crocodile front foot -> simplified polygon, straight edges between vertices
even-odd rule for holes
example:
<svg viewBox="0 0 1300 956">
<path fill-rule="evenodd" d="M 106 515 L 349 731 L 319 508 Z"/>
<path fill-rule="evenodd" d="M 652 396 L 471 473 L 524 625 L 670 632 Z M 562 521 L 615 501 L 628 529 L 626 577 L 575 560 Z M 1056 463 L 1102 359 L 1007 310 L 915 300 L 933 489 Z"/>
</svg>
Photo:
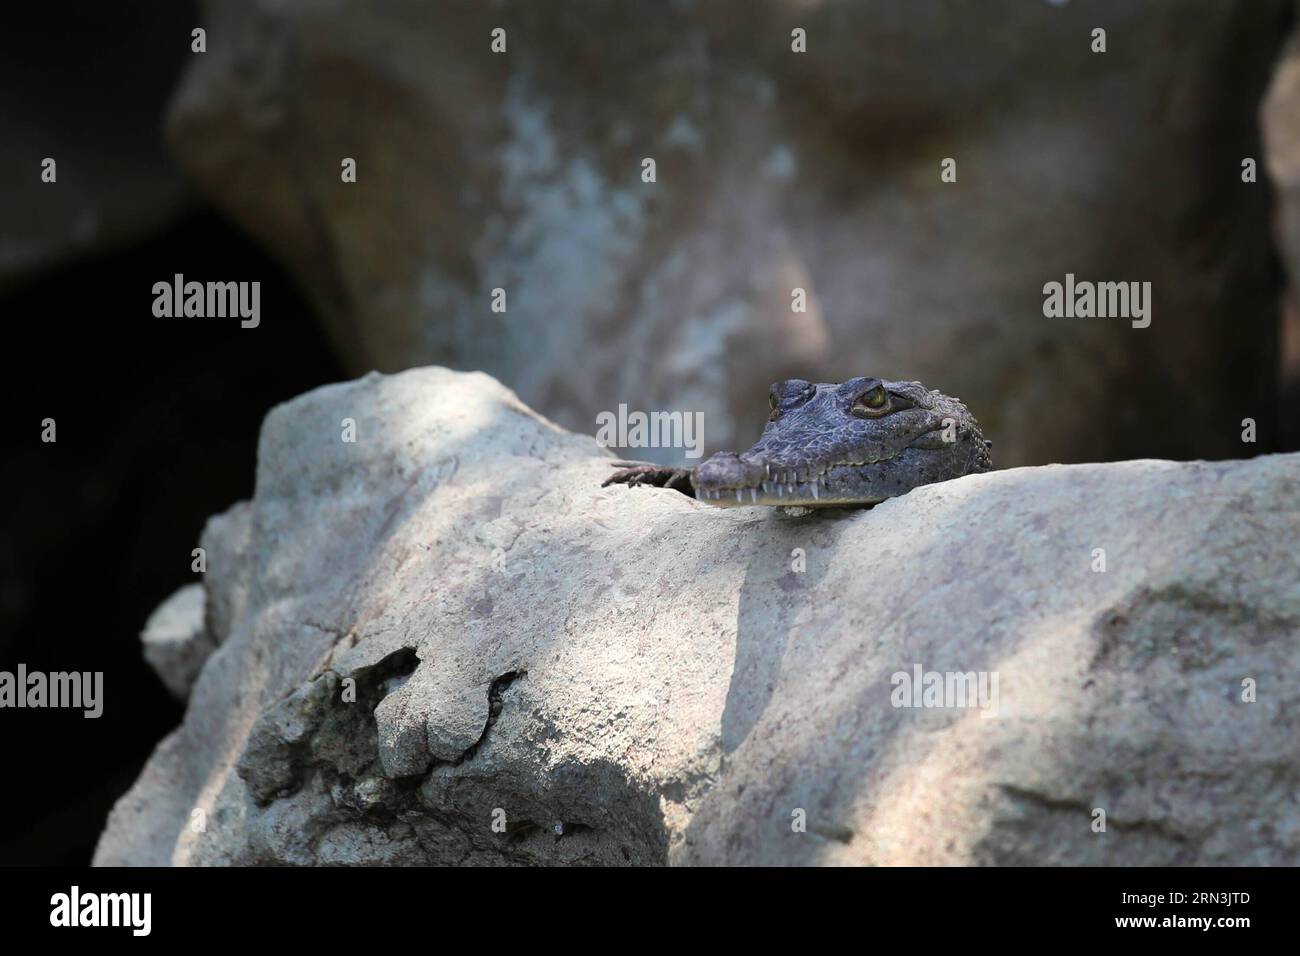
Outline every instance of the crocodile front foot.
<svg viewBox="0 0 1300 956">
<path fill-rule="evenodd" d="M 645 485 L 672 489 L 693 497 L 694 493 L 690 479 L 691 473 L 689 469 L 666 467 L 640 462 L 615 462 L 617 470 L 602 483 L 602 488 L 614 484 L 626 484 L 630 486 Z"/>
</svg>

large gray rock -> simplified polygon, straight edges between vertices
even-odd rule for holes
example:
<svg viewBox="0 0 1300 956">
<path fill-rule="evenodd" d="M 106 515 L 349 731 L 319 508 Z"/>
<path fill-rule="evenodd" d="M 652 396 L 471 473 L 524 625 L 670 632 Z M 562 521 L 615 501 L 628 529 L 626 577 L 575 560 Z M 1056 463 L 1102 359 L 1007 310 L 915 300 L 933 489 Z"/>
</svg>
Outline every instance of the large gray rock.
<svg viewBox="0 0 1300 956">
<path fill-rule="evenodd" d="M 1216 458 L 1241 455 L 1241 418 L 1257 419 L 1262 448 L 1274 448 L 1278 295 L 1268 182 L 1242 183 L 1242 158 L 1262 157 L 1256 113 L 1288 22 L 1286 0 L 1100 0 L 989 5 L 958 0 L 873 4 L 851 0 L 649 4 L 570 2 L 322 4 L 308 0 L 209 0 L 210 53 L 194 59 L 169 113 L 174 151 L 214 201 L 286 261 L 319 307 L 340 354 L 359 371 L 435 363 L 489 371 L 562 426 L 585 432 L 617 405 L 704 413 L 708 452 L 749 446 L 768 383 L 792 376 L 917 378 L 978 405 L 1004 465 L 1137 457 Z M 1151 327 L 1136 330 L 1124 319 L 1046 319 L 1042 287 L 1070 273 L 1089 281 L 1151 282 Z M 342 159 L 357 160 L 357 182 L 341 182 Z M 957 160 L 957 182 L 941 182 L 940 162 Z M 1107 52 L 1093 53 L 1092 29 L 1107 29 Z M 807 53 L 792 52 L 792 29 L 807 31 Z M 807 290 L 808 311 L 792 312 L 793 288 Z M 491 52 L 493 29 L 506 29 L 507 52 Z M 656 183 L 641 182 L 644 158 L 656 159 Z M 491 311 L 495 288 L 507 291 L 507 313 Z"/>
<path fill-rule="evenodd" d="M 589 439 L 560 431 L 487 376 L 430 368 L 323 388 L 272 410 L 262 430 L 255 498 L 209 526 L 208 608 L 222 607 L 226 632 L 201 673 L 182 726 L 164 741 L 109 820 L 95 859 L 99 864 L 338 863 L 911 863 L 1300 864 L 1294 713 L 1299 713 L 1300 455 L 1217 463 L 1151 461 L 1006 470 L 925 487 L 869 510 L 828 511 L 797 519 L 766 508 L 717 510 L 672 491 L 599 486 L 611 462 Z M 997 707 L 896 708 L 893 674 L 922 670 L 997 675 Z M 344 418 L 357 423 L 355 444 L 340 440 Z"/>
</svg>

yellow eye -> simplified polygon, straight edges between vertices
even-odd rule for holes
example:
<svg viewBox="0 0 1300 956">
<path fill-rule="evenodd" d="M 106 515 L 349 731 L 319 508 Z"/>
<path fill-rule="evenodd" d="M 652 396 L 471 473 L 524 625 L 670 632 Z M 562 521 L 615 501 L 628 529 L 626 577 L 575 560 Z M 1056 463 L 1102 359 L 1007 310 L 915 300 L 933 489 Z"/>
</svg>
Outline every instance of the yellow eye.
<svg viewBox="0 0 1300 956">
<path fill-rule="evenodd" d="M 769 410 L 775 410 L 778 404 L 777 397 L 773 394 L 769 394 Z"/>
<path fill-rule="evenodd" d="M 883 416 L 891 411 L 889 396 L 882 385 L 878 384 L 870 389 L 862 393 L 856 398 L 851 412 L 856 416 L 873 418 Z"/>
</svg>

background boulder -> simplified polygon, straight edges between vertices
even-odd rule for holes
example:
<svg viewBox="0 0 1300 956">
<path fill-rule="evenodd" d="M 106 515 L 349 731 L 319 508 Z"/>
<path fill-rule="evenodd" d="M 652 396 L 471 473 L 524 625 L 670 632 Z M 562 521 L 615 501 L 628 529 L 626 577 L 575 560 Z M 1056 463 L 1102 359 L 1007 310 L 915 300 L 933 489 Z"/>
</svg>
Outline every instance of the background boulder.
<svg viewBox="0 0 1300 956">
<path fill-rule="evenodd" d="M 704 412 L 708 452 L 748 446 L 769 382 L 795 376 L 829 382 L 863 374 L 925 381 L 977 404 L 1003 465 L 1141 458 L 1241 457 L 1241 419 L 1255 418 L 1264 450 L 1278 447 L 1278 301 L 1281 290 L 1257 112 L 1290 20 L 1284 0 L 1026 3 L 998 7 L 947 0 L 891 4 L 758 0 L 739 18 L 725 4 L 436 4 L 399 0 L 379 8 L 246 0 L 204 4 L 211 52 L 194 60 L 171 108 L 169 132 L 176 154 L 213 200 L 290 264 L 321 311 L 338 351 L 357 373 L 432 363 L 489 371 L 566 428 L 592 433 L 597 412 L 629 406 Z M 1151 282 L 1152 326 L 1136 330 L 1124 319 L 1045 319 L 1042 286 L 1072 274 L 1089 281 Z M 340 181 L 344 158 L 357 161 L 356 183 Z M 956 160 L 956 182 L 941 182 L 941 162 Z M 806 290 L 807 312 L 792 311 L 793 289 Z M 1243 183 L 1243 160 L 1257 162 L 1257 182 Z M 506 52 L 490 49 L 495 28 L 506 30 Z M 792 51 L 793 30 L 805 30 L 807 53 Z M 656 182 L 642 182 L 644 159 L 656 160 Z M 494 289 L 505 290 L 507 312 L 492 311 Z M 1093 29 L 1106 30 L 1106 51 L 1094 52 Z M 673 461 L 677 450 L 641 452 Z"/>
</svg>

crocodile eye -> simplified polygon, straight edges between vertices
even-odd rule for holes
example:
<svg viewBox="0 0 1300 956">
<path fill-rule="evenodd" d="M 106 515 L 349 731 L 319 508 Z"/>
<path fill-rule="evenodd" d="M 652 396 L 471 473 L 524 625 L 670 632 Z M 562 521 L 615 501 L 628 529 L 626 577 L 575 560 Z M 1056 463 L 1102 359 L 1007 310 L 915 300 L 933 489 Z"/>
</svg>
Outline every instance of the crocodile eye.
<svg viewBox="0 0 1300 956">
<path fill-rule="evenodd" d="M 780 416 L 780 410 L 778 398 L 775 394 L 769 394 L 769 408 L 770 410 L 769 421 L 776 421 Z"/>
<path fill-rule="evenodd" d="M 852 411 L 854 415 L 861 417 L 878 417 L 890 411 L 888 395 L 881 384 L 876 385 L 862 393 L 855 399 Z"/>
</svg>

